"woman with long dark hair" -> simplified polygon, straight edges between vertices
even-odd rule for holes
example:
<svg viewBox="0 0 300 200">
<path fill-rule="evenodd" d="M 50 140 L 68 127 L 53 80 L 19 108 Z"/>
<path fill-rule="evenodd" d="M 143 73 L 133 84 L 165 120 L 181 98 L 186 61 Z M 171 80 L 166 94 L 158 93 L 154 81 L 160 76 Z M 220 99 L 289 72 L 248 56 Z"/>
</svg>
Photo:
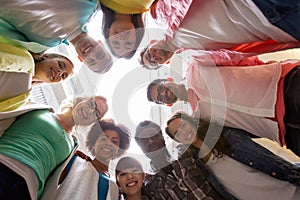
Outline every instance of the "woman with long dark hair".
<svg viewBox="0 0 300 200">
<path fill-rule="evenodd" d="M 108 45 L 113 55 L 117 57 L 122 58 L 130 59 L 135 53 L 141 42 L 145 32 L 144 14 L 148 11 L 155 0 L 133 1 L 104 0 L 100 0 L 101 7 L 103 14 L 102 31 Z"/>
<path fill-rule="evenodd" d="M 203 162 L 210 169 L 217 179 L 225 188 L 229 192 L 238 199 L 268 199 L 272 198 L 281 199 L 299 199 L 300 195 L 299 181 L 300 179 L 299 175 L 300 167 L 274 154 L 267 149 L 261 146 L 252 140 L 254 136 L 247 132 L 240 129 L 226 127 L 222 127 L 216 124 L 210 124 L 194 118 L 183 112 L 178 111 L 169 118 L 167 124 L 166 133 L 177 142 L 187 145 L 192 145 L 188 148 L 197 148 L 195 156 L 199 158 L 199 162 Z"/>
</svg>

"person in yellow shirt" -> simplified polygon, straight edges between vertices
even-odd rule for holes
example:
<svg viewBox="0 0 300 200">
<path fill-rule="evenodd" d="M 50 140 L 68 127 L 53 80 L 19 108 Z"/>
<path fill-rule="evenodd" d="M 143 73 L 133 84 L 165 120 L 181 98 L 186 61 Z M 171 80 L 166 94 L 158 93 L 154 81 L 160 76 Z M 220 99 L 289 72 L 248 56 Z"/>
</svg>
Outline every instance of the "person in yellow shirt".
<svg viewBox="0 0 300 200">
<path fill-rule="evenodd" d="M 145 27 L 144 20 L 144 13 L 148 11 L 153 4 L 159 0 L 99 0 L 101 5 L 101 9 L 103 13 L 102 30 L 103 34 L 110 49 L 112 54 L 117 57 L 121 58 L 130 59 L 135 54 L 136 50 L 140 44 L 145 32 L 144 27 Z"/>
<path fill-rule="evenodd" d="M 53 53 L 46 53 L 40 54 L 32 53 L 25 49 L 15 45 L 12 41 L 3 37 L 0 37 L 0 86 L 1 84 L 0 93 L 0 112 L 13 110 L 24 104 L 27 100 L 32 86 L 41 83 L 56 83 L 66 79 L 73 74 L 74 66 L 71 60 L 62 55 Z"/>
</svg>

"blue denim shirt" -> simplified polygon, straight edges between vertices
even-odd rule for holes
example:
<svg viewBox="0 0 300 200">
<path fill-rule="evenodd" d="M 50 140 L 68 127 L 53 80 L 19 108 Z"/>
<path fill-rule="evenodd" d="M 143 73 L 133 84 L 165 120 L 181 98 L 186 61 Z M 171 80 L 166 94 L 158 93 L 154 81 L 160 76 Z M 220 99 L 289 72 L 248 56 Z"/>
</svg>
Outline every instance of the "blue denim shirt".
<svg viewBox="0 0 300 200">
<path fill-rule="evenodd" d="M 289 0 L 291 1 L 283 0 L 252 0 L 261 11 L 271 24 L 272 24 L 276 26 L 281 29 L 295 38 L 299 41 L 300 39 L 300 29 L 299 25 L 300 9 L 300 4 L 299 0 Z"/>
<path fill-rule="evenodd" d="M 255 136 L 245 131 L 239 129 L 229 128 L 224 127 L 222 133 L 225 138 L 230 144 L 232 149 L 232 153 L 228 156 L 246 165 L 280 180 L 289 182 L 296 186 L 300 186 L 300 169 L 299 165 L 293 164 L 278 156 L 262 146 L 256 143 L 252 140 Z"/>
</svg>

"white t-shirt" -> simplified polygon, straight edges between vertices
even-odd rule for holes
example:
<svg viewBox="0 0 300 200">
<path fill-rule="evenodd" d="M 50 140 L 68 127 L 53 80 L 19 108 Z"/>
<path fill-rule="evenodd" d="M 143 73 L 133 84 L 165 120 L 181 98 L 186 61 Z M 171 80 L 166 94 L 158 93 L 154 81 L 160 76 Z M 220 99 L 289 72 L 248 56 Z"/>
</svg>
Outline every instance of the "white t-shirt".
<svg viewBox="0 0 300 200">
<path fill-rule="evenodd" d="M 300 199 L 300 187 L 297 187 L 287 182 L 279 180 L 256 170 L 245 165 L 225 155 L 221 158 L 217 158 L 213 153 L 212 155 L 206 164 L 209 168 L 214 174 L 218 180 L 227 190 L 229 192 L 237 198 L 243 200 L 264 200 L 268 199 L 277 200 L 296 200 Z"/>
<path fill-rule="evenodd" d="M 54 198 L 58 200 L 65 199 L 80 200 L 84 199 L 93 200 L 98 200 L 98 187 L 99 175 L 97 171 L 90 162 L 82 159 L 78 157 L 74 161 L 69 172 L 66 177 L 62 183 L 59 187 L 57 192 Z M 106 199 L 109 200 L 113 200 L 118 198 L 118 186 L 111 179 L 109 182 L 109 186 Z"/>
<path fill-rule="evenodd" d="M 187 48 L 208 49 L 216 49 L 229 48 L 238 44 L 247 43 L 257 41 L 263 41 L 271 39 L 281 42 L 296 41 L 296 39 L 275 26 L 270 24 L 258 7 L 250 0 L 209 0 L 205 1 L 195 0 L 193 3 L 184 19 L 175 33 L 172 41 L 175 46 Z"/>
</svg>

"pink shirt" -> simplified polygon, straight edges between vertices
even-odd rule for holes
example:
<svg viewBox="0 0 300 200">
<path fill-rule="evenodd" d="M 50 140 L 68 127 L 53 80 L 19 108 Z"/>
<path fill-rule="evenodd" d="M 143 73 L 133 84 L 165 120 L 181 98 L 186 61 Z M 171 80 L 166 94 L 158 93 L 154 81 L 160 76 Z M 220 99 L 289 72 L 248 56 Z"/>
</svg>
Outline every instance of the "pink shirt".
<svg viewBox="0 0 300 200">
<path fill-rule="evenodd" d="M 152 17 L 154 18 L 157 24 L 161 27 L 166 27 L 166 36 L 171 38 L 173 35 L 175 30 L 179 27 L 182 20 L 183 20 L 187 13 L 193 1 L 194 0 L 157 0 L 155 6 L 150 7 Z"/>
<path fill-rule="evenodd" d="M 296 66 L 300 66 L 300 61 L 292 60 L 279 63 L 277 62 L 266 64 L 254 57 L 246 58 L 241 60 L 237 60 L 242 54 L 235 56 L 233 52 L 225 51 L 210 51 L 207 56 L 204 51 L 190 50 L 193 58 L 188 64 L 186 76 L 187 81 L 191 89 L 193 89 L 199 98 L 198 106 L 194 113 L 194 117 L 200 117 L 207 120 L 215 120 L 219 123 L 232 127 L 241 128 L 261 137 L 266 137 L 270 139 L 284 144 L 285 127 L 283 122 L 284 112 L 283 83 L 284 78 L 288 72 Z M 217 68 L 212 66 L 219 66 Z"/>
<path fill-rule="evenodd" d="M 230 48 L 239 44 L 260 41 L 265 41 L 271 39 L 275 40 L 278 42 L 292 42 L 297 40 L 269 22 L 257 6 L 250 0 L 238 1 L 234 0 L 165 0 L 158 2 L 151 12 L 157 23 L 162 27 L 166 26 L 167 32 L 165 37 L 169 39 L 172 38 L 172 43 L 179 48 L 213 49 Z"/>
</svg>

